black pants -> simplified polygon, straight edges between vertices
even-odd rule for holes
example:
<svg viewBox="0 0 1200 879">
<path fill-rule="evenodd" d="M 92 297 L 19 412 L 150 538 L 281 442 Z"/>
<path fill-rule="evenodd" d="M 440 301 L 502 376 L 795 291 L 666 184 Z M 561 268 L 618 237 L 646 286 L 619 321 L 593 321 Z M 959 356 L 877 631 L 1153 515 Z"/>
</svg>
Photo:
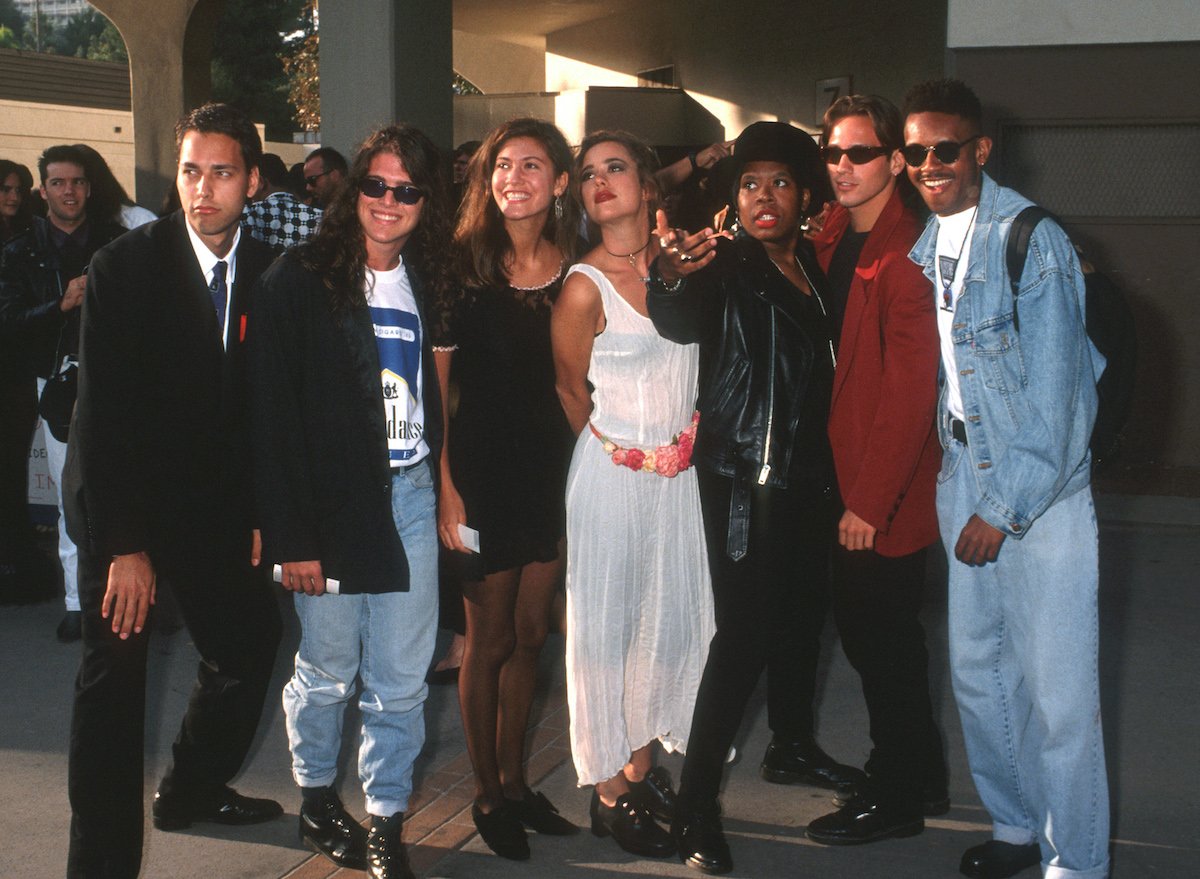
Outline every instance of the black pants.
<svg viewBox="0 0 1200 879">
<path fill-rule="evenodd" d="M 918 618 L 923 599 L 926 554 L 924 550 L 901 557 L 886 557 L 869 550 L 849 552 L 839 546 L 834 549 L 834 615 L 846 656 L 860 676 L 868 712 L 873 749 L 866 768 L 873 781 L 889 793 L 904 799 L 919 800 L 923 788 L 939 792 L 946 790 L 946 774 L 942 741 L 933 717 L 928 678 L 928 658 L 924 630 Z"/>
<path fill-rule="evenodd" d="M 185 717 L 173 747 L 173 764 L 159 786 L 163 793 L 201 800 L 216 793 L 238 772 L 251 744 L 262 710 L 282 627 L 274 592 L 262 574 L 248 564 L 250 549 L 248 534 L 243 553 L 225 553 L 226 564 L 202 559 L 158 561 L 155 568 L 160 581 L 168 581 L 201 659 Z M 76 683 L 70 742 L 69 791 L 72 813 L 67 879 L 137 877 L 141 862 L 144 813 L 143 792 L 146 661 L 150 624 L 142 633 L 121 641 L 99 614 L 110 562 L 80 550 L 79 581 L 83 623 L 83 655 Z"/>
<path fill-rule="evenodd" d="M 0 363 L 0 604 L 19 603 L 51 597 L 45 583 L 31 580 L 37 576 L 45 566 L 35 565 L 34 561 L 39 555 L 28 509 L 28 466 L 32 436 L 36 423 L 36 387 L 32 375 L 21 375 L 12 364 Z"/>
<path fill-rule="evenodd" d="M 689 803 L 702 805 L 717 798 L 727 753 L 734 741 L 748 701 L 765 666 L 768 674 L 768 722 L 777 739 L 802 740 L 812 736 L 814 723 L 813 704 L 820 647 L 819 638 L 829 603 L 830 557 L 839 506 L 834 491 L 824 483 L 794 483 L 784 490 L 756 486 L 751 489 L 749 538 L 746 555 L 736 563 L 725 553 L 734 480 L 702 471 L 698 473 L 713 582 L 717 627 L 700 685 L 680 785 L 680 796 Z"/>
</svg>

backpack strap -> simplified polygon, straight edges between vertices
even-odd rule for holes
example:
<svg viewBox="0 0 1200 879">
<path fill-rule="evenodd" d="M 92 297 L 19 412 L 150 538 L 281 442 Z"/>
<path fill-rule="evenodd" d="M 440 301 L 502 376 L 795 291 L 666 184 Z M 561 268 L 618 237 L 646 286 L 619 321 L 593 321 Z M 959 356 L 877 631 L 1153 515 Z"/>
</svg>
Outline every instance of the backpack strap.
<svg viewBox="0 0 1200 879">
<path fill-rule="evenodd" d="M 1020 211 L 1011 224 L 1006 244 L 1005 262 L 1013 297 L 1013 319 L 1014 329 L 1019 332 L 1019 317 L 1017 301 L 1020 282 L 1028 252 L 1029 242 L 1038 223 L 1044 218 L 1052 216 L 1050 212 L 1037 205 L 1032 205 Z"/>
</svg>

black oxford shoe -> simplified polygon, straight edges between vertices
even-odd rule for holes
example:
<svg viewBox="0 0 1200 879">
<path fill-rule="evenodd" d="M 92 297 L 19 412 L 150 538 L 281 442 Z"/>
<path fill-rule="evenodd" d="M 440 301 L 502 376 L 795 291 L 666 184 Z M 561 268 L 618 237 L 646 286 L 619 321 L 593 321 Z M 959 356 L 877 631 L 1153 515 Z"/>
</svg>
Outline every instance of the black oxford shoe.
<svg viewBox="0 0 1200 879">
<path fill-rule="evenodd" d="M 340 867 L 356 870 L 366 870 L 366 850 L 367 830 L 348 813 L 332 788 L 323 789 L 323 796 L 302 802 L 299 815 L 299 835 L 302 843 L 321 854 Z"/>
<path fill-rule="evenodd" d="M 674 820 L 676 801 L 676 793 L 672 787 L 670 773 L 663 767 L 655 766 L 649 770 L 644 779 L 638 782 L 629 782 L 630 792 L 636 803 L 651 813 L 655 819 L 668 824 Z"/>
<path fill-rule="evenodd" d="M 688 867 L 708 874 L 719 875 L 732 871 L 733 863 L 729 847 L 725 838 L 719 816 L 719 809 L 715 807 L 705 812 L 677 810 L 676 820 L 672 824 L 672 833 L 680 860 Z"/>
<path fill-rule="evenodd" d="M 627 852 L 644 857 L 659 858 L 669 857 L 677 851 L 671 835 L 654 821 L 648 811 L 635 804 L 628 793 L 618 797 L 614 805 L 610 807 L 601 802 L 598 792 L 594 791 L 590 809 L 592 833 L 599 837 L 612 836 L 619 846 Z"/>
<path fill-rule="evenodd" d="M 282 805 L 272 800 L 246 797 L 227 787 L 223 787 L 216 795 L 200 799 L 186 798 L 175 795 L 164 795 L 161 791 L 156 793 L 152 806 L 153 824 L 158 830 L 169 831 L 184 829 L 194 822 L 204 822 L 235 826 L 255 824 L 275 819 L 283 813 Z"/>
<path fill-rule="evenodd" d="M 990 840 L 984 844 L 972 847 L 965 852 L 960 863 L 960 873 L 976 879 L 1005 879 L 1041 862 L 1041 852 L 1038 844 L 1018 845 L 994 840 Z"/>
<path fill-rule="evenodd" d="M 760 767 L 760 775 L 766 781 L 778 784 L 805 784 L 835 790 L 842 786 L 858 784 L 865 780 L 866 776 L 861 770 L 836 762 L 812 740 L 789 742 L 772 739 L 767 749 Z"/>
<path fill-rule="evenodd" d="M 580 829 L 561 814 L 541 791 L 536 793 L 527 789 L 520 800 L 505 799 L 506 805 L 524 826 L 540 834 L 558 836 L 576 835 Z"/>
<path fill-rule="evenodd" d="M 924 817 L 935 817 L 947 814 L 951 807 L 951 800 L 945 784 L 935 785 L 926 784 L 921 790 L 921 809 Z M 839 785 L 833 798 L 833 804 L 840 809 L 859 793 L 860 789 L 866 790 L 866 786 L 861 784 Z"/>
<path fill-rule="evenodd" d="M 806 831 L 808 838 L 825 845 L 850 845 L 863 844 L 891 837 L 905 837 L 917 835 L 924 830 L 924 821 L 919 803 L 905 804 L 882 798 L 877 799 L 855 796 L 840 809 L 816 819 L 809 824 Z"/>
</svg>

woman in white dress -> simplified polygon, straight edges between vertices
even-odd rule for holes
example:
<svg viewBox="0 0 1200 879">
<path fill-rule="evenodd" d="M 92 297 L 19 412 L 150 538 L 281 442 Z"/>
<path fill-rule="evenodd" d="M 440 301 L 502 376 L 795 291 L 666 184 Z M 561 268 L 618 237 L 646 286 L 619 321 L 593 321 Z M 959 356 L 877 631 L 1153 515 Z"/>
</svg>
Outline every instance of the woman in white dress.
<svg viewBox="0 0 1200 879">
<path fill-rule="evenodd" d="M 650 228 L 657 195 L 654 154 L 644 143 L 623 132 L 597 132 L 583 141 L 577 163 L 580 197 L 587 214 L 600 230 L 601 243 L 570 271 L 553 310 L 551 329 L 559 396 L 577 440 L 567 484 L 567 675 L 573 756 L 580 785 L 595 785 L 590 811 L 594 834 L 613 837 L 623 849 L 643 856 L 668 857 L 676 851 L 670 836 L 653 818 L 669 822 L 674 798 L 666 771 L 653 766 L 653 742 L 658 739 L 667 750 L 685 751 L 698 684 L 714 629 L 714 615 L 695 471 L 690 467 L 698 370 L 698 346 L 671 343 L 658 335 L 646 314 L 646 270 L 660 247 Z"/>
</svg>

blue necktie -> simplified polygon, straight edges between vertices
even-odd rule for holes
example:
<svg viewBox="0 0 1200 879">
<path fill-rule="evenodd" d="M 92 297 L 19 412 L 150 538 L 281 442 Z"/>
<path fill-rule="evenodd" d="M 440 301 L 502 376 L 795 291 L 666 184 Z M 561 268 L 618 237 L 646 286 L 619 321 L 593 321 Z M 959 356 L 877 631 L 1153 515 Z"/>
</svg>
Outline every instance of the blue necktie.
<svg viewBox="0 0 1200 879">
<path fill-rule="evenodd" d="M 219 328 L 223 338 L 224 334 L 226 307 L 228 290 L 226 282 L 227 265 L 226 261 L 218 261 L 214 267 L 212 281 L 209 286 L 209 291 L 215 307 Z"/>
</svg>

